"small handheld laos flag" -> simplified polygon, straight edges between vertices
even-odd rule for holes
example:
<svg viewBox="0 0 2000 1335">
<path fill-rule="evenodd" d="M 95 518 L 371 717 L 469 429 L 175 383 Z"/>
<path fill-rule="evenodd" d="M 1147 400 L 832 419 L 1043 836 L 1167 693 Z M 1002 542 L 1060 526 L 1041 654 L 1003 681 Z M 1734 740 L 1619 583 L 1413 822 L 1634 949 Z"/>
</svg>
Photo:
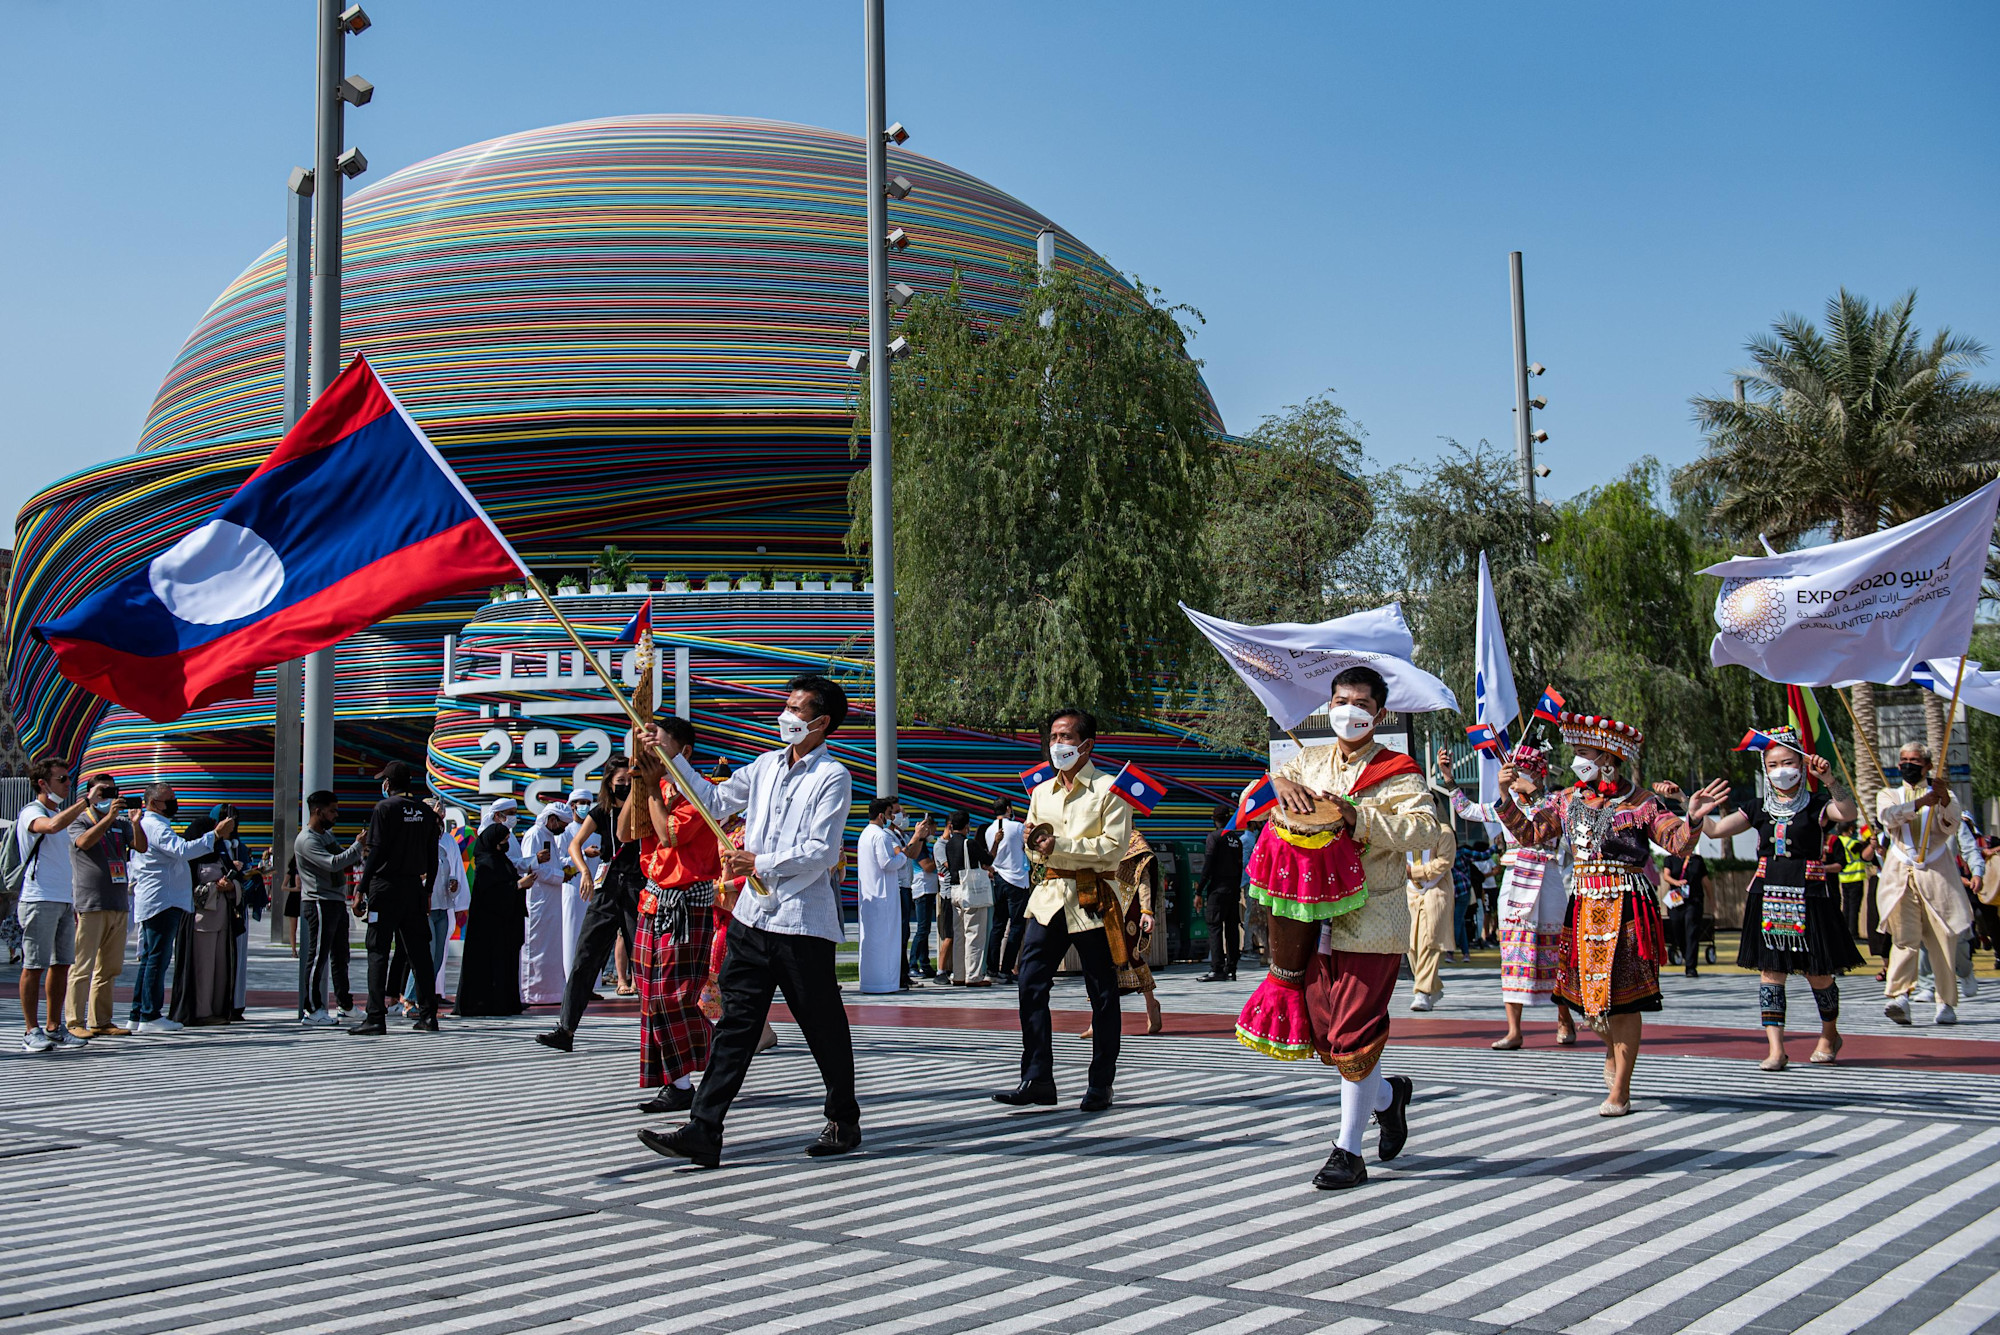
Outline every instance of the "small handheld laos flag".
<svg viewBox="0 0 2000 1335">
<path fill-rule="evenodd" d="M 1559 716 L 1566 704 L 1565 698 L 1551 686 L 1545 689 L 1533 711 L 1533 717 L 1553 724 L 1559 722 Z"/>
<path fill-rule="evenodd" d="M 1056 777 L 1057 771 L 1050 762 L 1044 761 L 1034 767 L 1020 773 L 1019 777 L 1025 790 L 1031 793 L 1040 784 Z"/>
<path fill-rule="evenodd" d="M 1767 734 L 1757 729 L 1750 729 L 1732 750 L 1738 752 L 1749 751 L 1762 752 L 1774 744 L 1773 739 Z"/>
<path fill-rule="evenodd" d="M 1128 761 L 1111 782 L 1113 790 L 1126 800 L 1141 814 L 1150 815 L 1156 805 L 1167 796 L 1166 785 L 1136 765 Z"/>
<path fill-rule="evenodd" d="M 70 681 L 160 723 L 216 701 L 251 696 L 258 669 L 315 652 L 375 623 L 444 595 L 528 574 L 512 547 L 364 359 L 357 356 L 235 492 L 207 519 L 145 565 L 125 572 L 32 633 L 55 652 L 60 670 Z"/>
<path fill-rule="evenodd" d="M 1236 829 L 1246 829 L 1250 823 L 1272 810 L 1278 803 L 1278 796 L 1272 777 L 1268 775 L 1244 793 L 1239 800 L 1237 813 L 1234 823 Z"/>
<path fill-rule="evenodd" d="M 1496 734 L 1492 727 L 1484 723 L 1476 723 L 1466 728 L 1467 740 L 1474 750 L 1484 752 L 1497 757 L 1504 756 L 1504 734 Z"/>
<path fill-rule="evenodd" d="M 652 599 L 648 597 L 638 611 L 612 642 L 619 645 L 637 645 L 651 640 L 653 628 L 652 623 Z"/>
</svg>

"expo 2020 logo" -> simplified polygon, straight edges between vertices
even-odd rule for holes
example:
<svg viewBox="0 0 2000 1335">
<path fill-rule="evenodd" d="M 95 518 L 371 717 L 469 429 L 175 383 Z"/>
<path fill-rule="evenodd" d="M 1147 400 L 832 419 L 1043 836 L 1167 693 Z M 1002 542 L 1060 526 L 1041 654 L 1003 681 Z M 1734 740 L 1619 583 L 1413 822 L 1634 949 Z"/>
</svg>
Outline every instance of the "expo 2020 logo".
<svg viewBox="0 0 2000 1335">
<path fill-rule="evenodd" d="M 1725 579 L 1715 616 L 1722 631 L 1753 643 L 1770 643 L 1784 631 L 1786 622 L 1784 592 L 1779 582 L 1769 578 Z"/>
<path fill-rule="evenodd" d="M 1262 646 L 1236 641 L 1227 645 L 1227 652 L 1241 670 L 1258 679 L 1274 682 L 1291 679 L 1291 673 L 1287 665 L 1277 653 Z"/>
</svg>

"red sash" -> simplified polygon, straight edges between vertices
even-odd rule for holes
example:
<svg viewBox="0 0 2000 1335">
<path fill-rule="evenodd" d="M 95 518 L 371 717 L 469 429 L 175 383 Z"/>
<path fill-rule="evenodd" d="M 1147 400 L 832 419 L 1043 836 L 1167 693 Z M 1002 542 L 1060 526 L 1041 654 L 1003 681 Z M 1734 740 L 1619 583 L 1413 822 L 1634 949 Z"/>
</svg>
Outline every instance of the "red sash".
<svg viewBox="0 0 2000 1335">
<path fill-rule="evenodd" d="M 1413 758 L 1405 753 L 1384 747 L 1363 768 L 1347 795 L 1354 798 L 1367 789 L 1391 778 L 1406 774 L 1421 775 L 1421 768 Z"/>
</svg>

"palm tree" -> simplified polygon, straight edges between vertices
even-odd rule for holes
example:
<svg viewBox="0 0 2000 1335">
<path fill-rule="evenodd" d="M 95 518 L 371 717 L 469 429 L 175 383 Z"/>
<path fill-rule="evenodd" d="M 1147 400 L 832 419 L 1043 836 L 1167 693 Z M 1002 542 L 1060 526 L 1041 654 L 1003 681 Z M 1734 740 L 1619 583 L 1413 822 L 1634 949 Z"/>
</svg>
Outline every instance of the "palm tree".
<svg viewBox="0 0 2000 1335">
<path fill-rule="evenodd" d="M 1986 361 L 1986 347 L 1942 328 L 1927 341 L 1913 323 L 1915 291 L 1880 309 L 1843 288 L 1827 305 L 1823 331 L 1801 316 L 1787 315 L 1747 346 L 1754 365 L 1739 374 L 1743 391 L 1732 398 L 1698 397 L 1692 401 L 1707 450 L 1681 473 L 1685 489 L 1702 488 L 1716 498 L 1711 517 L 1718 528 L 1743 538 L 1761 532 L 1780 542 L 1818 533 L 1852 539 L 1937 508 L 2000 474 L 2000 387 L 1973 381 L 1972 370 Z M 1854 689 L 1857 761 L 1867 753 L 1860 739 L 1877 735 L 1873 686 L 1861 685 Z M 1927 692 L 1927 718 L 1936 753 L 1943 756 L 1942 704 Z M 1861 801 L 1871 804 L 1880 779 L 1858 762 Z"/>
</svg>

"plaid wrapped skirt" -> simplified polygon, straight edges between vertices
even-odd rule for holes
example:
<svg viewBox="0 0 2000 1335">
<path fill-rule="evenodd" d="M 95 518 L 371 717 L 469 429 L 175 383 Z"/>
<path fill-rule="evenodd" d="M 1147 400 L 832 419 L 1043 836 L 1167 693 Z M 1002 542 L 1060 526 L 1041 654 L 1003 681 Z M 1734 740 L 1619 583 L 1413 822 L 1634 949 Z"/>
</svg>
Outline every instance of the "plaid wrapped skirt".
<svg viewBox="0 0 2000 1335">
<path fill-rule="evenodd" d="M 713 883 L 685 887 L 687 902 L 677 909 L 664 902 L 665 893 L 648 886 L 651 896 L 643 900 L 632 951 L 640 1014 L 640 1088 L 657 1087 L 705 1068 L 711 1046 L 712 1024 L 698 1003 L 709 973 L 711 940 L 714 932 Z"/>
</svg>

